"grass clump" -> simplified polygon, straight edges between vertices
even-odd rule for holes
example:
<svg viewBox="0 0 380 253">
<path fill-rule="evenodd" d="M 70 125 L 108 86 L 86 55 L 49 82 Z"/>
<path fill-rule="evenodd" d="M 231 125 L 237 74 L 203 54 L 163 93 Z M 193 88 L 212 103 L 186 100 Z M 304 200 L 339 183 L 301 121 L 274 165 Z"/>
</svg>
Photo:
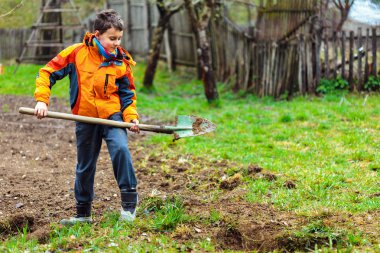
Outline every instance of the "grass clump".
<svg viewBox="0 0 380 253">
<path fill-rule="evenodd" d="M 171 230 L 175 229 L 178 224 L 180 224 L 188 219 L 185 212 L 182 200 L 176 197 L 172 198 L 168 198 L 162 201 L 158 206 L 156 201 L 156 205 L 150 207 L 150 212 L 153 212 L 153 218 L 150 225 L 153 230 L 160 231 L 164 231 Z"/>
<path fill-rule="evenodd" d="M 354 247 L 366 245 L 368 242 L 362 232 L 358 231 L 335 229 L 326 224 L 323 220 L 317 219 L 312 221 L 299 230 L 291 232 L 278 239 L 279 243 L 285 247 L 289 251 L 307 251 L 330 252 L 342 251 L 345 252 L 351 252 L 354 248 Z"/>
</svg>

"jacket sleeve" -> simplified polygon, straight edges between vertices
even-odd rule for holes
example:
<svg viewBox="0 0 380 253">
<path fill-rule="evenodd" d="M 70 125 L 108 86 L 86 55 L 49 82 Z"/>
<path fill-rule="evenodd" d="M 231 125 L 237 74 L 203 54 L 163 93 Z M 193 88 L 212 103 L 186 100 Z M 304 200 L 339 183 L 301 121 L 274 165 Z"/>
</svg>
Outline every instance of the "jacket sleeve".
<svg viewBox="0 0 380 253">
<path fill-rule="evenodd" d="M 134 82 L 132 73 L 129 65 L 126 65 L 126 73 L 120 78 L 116 80 L 116 81 L 118 88 L 118 93 L 120 100 L 121 105 L 121 109 L 123 116 L 123 120 L 126 122 L 130 122 L 135 119 L 139 119 L 136 106 L 137 101 L 136 98 L 136 94 Z"/>
<path fill-rule="evenodd" d="M 78 49 L 80 44 L 75 44 L 63 50 L 42 68 L 40 69 L 36 79 L 36 88 L 34 94 L 35 100 L 44 102 L 48 105 L 49 103 L 51 87 L 55 84 L 57 80 L 60 80 L 70 73 L 70 68 L 68 64 L 74 62 L 75 55 L 74 53 L 75 49 Z"/>
</svg>

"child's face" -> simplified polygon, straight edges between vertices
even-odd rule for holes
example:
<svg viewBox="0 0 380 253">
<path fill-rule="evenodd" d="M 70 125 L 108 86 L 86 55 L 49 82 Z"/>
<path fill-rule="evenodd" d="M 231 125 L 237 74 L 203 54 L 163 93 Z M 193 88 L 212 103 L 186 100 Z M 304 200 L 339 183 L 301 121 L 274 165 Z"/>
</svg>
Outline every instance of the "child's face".
<svg viewBox="0 0 380 253">
<path fill-rule="evenodd" d="M 99 31 L 95 31 L 95 36 L 103 47 L 108 51 L 111 52 L 115 51 L 116 47 L 120 45 L 122 36 L 123 36 L 123 31 L 118 30 L 112 27 L 102 34 L 99 33 Z"/>
</svg>

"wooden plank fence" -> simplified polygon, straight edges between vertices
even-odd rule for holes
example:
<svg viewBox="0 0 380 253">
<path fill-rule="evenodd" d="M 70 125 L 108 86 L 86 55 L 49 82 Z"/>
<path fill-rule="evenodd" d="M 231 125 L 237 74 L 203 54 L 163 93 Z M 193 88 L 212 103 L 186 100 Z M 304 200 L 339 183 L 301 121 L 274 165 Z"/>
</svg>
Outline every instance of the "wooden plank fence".
<svg viewBox="0 0 380 253">
<path fill-rule="evenodd" d="M 291 22 L 288 29 L 280 28 L 286 32 L 286 37 L 274 30 L 270 33 L 276 38 L 272 39 L 266 37 L 260 40 L 259 31 L 254 27 L 242 28 L 230 20 L 227 15 L 219 19 L 213 19 L 208 30 L 211 37 L 212 62 L 218 80 L 231 83 L 234 91 L 242 90 L 262 96 L 275 96 L 314 93 L 319 82 L 322 78 L 331 79 L 340 76 L 349 81 L 352 90 L 363 90 L 364 85 L 370 75 L 378 76 L 378 65 L 380 60 L 378 54 L 380 30 L 375 28 L 363 30 L 335 32 L 318 30 L 315 22 L 308 17 L 312 11 L 310 5 L 297 0 L 300 8 L 295 13 L 299 16 L 298 24 Z M 113 0 L 108 7 L 118 9 L 128 25 L 124 38 L 123 44 L 132 54 L 147 55 L 151 36 L 158 20 L 158 14 L 155 6 L 147 0 Z M 169 67 L 174 68 L 176 64 L 191 66 L 197 66 L 197 58 L 196 47 L 186 11 L 182 10 L 172 17 L 162 48 L 162 58 L 167 61 Z M 22 43 L 28 38 L 28 29 L 20 30 L 0 30 L 0 59 L 16 58 L 22 48 Z M 263 15 L 277 15 L 273 6 L 274 1 L 268 1 L 269 7 L 261 10 Z M 253 10 L 258 7 L 250 4 L 248 7 Z M 285 18 L 283 10 L 280 16 Z M 301 13 L 303 9 L 307 9 L 305 13 Z M 296 31 L 296 27 L 303 28 Z M 263 27 L 258 23 L 258 27 Z"/>
<path fill-rule="evenodd" d="M 334 32 L 332 37 L 321 35 L 319 39 L 308 34 L 297 34 L 295 39 L 282 44 L 275 41 L 263 41 L 255 42 L 244 36 L 231 33 L 225 37 L 234 36 L 237 40 L 242 41 L 238 47 L 230 47 L 235 54 L 236 61 L 227 67 L 228 77 L 235 76 L 234 90 L 245 90 L 261 96 L 271 96 L 278 97 L 285 93 L 291 95 L 295 93 L 302 94 L 314 94 L 321 79 L 334 79 L 340 77 L 348 81 L 352 91 L 362 91 L 369 76 L 380 77 L 379 65 L 380 59 L 378 54 L 380 41 L 379 28 L 367 29 L 364 35 L 359 27 L 358 32 L 350 31 Z M 218 67 L 223 69 L 224 65 Z M 223 70 L 219 69 L 218 73 Z"/>
<path fill-rule="evenodd" d="M 351 31 L 333 32 L 331 37 L 328 33 L 323 34 L 322 42 L 323 44 L 321 57 L 323 61 L 321 64 L 322 70 L 321 77 L 328 79 L 341 77 L 349 82 L 351 90 L 363 90 L 363 86 L 370 76 L 378 76 L 379 74 L 378 70 L 380 58 L 377 52 L 380 45 L 380 28 L 368 28 L 363 31 L 361 27 L 356 31 Z"/>
<path fill-rule="evenodd" d="M 0 29 L 0 62 L 3 62 L 5 60 L 13 59 L 17 58 L 20 54 L 22 50 L 23 46 L 23 44 L 28 38 L 32 30 L 28 29 Z"/>
<path fill-rule="evenodd" d="M 303 24 L 310 22 L 310 18 L 316 13 L 319 1 L 315 0 L 297 0 L 287 1 L 265 0 L 260 0 L 258 11 L 258 15 L 256 27 L 256 36 L 257 40 L 264 41 L 282 40 L 296 32 L 303 33 L 307 32 L 308 27 Z"/>
</svg>

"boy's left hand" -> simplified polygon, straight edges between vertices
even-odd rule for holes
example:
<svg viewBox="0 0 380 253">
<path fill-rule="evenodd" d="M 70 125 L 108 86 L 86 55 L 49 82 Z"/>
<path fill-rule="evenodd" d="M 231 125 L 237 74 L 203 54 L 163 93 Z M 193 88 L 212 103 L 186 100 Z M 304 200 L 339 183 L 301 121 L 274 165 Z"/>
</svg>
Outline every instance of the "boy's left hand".
<svg viewBox="0 0 380 253">
<path fill-rule="evenodd" d="M 131 121 L 131 122 L 135 124 L 134 126 L 130 127 L 130 131 L 134 132 L 139 134 L 140 132 L 140 130 L 138 126 L 139 122 L 139 120 L 135 119 Z"/>
</svg>

